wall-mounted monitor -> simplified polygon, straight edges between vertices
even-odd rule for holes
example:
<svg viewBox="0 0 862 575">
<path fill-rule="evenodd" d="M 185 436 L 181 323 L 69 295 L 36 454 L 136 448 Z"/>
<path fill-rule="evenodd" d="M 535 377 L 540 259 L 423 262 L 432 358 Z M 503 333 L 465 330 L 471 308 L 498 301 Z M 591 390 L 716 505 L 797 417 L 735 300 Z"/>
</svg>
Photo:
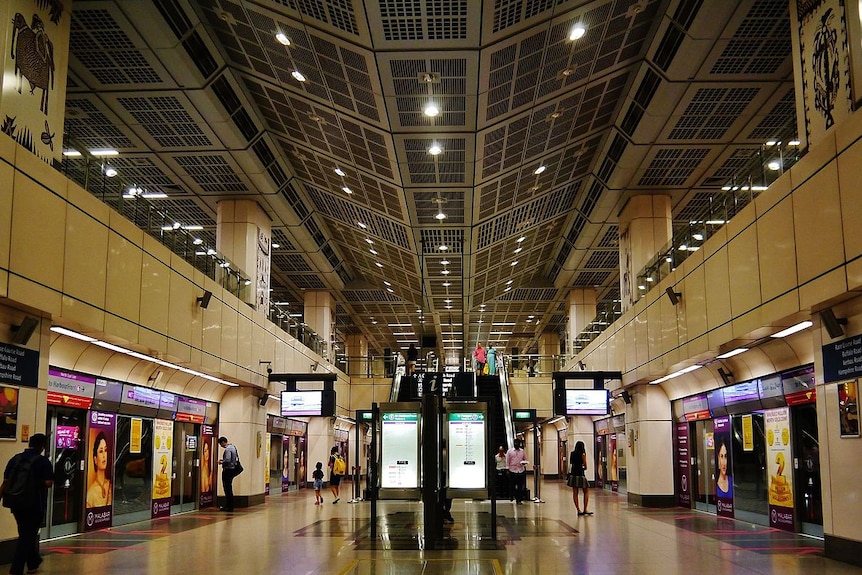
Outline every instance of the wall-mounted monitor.
<svg viewBox="0 0 862 575">
<path fill-rule="evenodd" d="M 565 389 L 565 408 L 563 413 L 557 414 L 570 416 L 581 415 L 592 416 L 609 415 L 609 392 L 605 389 Z"/>
<path fill-rule="evenodd" d="M 310 416 L 331 415 L 324 410 L 324 390 L 300 390 L 298 391 L 283 391 L 281 394 L 281 417 L 298 416 Z"/>
</svg>

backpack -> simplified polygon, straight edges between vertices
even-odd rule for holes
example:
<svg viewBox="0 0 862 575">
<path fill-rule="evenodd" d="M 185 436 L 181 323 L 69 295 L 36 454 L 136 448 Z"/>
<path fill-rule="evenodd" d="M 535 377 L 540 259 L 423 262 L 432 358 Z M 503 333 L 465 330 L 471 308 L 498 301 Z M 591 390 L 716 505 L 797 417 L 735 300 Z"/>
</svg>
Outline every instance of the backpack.
<svg viewBox="0 0 862 575">
<path fill-rule="evenodd" d="M 346 463 L 340 455 L 336 455 L 333 464 L 333 473 L 336 475 L 344 475 L 346 472 Z"/>
<path fill-rule="evenodd" d="M 25 458 L 19 454 L 16 462 L 10 471 L 3 493 L 3 498 L 2 502 L 3 506 L 12 509 L 25 509 L 35 507 L 38 503 L 38 496 L 37 489 L 32 477 L 32 467 L 37 457 Z"/>
</svg>

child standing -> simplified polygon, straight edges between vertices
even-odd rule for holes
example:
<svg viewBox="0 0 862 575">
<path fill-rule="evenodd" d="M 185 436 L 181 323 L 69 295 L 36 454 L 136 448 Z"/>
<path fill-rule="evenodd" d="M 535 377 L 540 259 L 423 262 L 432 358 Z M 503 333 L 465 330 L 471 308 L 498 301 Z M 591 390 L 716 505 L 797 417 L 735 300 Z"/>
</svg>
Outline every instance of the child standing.
<svg viewBox="0 0 862 575">
<path fill-rule="evenodd" d="M 316 500 L 315 505 L 320 505 L 323 503 L 323 499 L 321 493 L 323 485 L 324 472 L 322 470 L 322 462 L 317 462 L 316 467 L 312 474 Z"/>
</svg>

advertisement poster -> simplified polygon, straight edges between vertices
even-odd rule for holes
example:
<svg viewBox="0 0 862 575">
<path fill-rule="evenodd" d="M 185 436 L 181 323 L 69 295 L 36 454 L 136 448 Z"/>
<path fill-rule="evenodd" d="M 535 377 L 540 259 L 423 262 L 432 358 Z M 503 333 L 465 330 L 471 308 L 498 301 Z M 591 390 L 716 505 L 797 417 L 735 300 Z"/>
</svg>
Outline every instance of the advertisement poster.
<svg viewBox="0 0 862 575">
<path fill-rule="evenodd" d="M 152 497 L 152 518 L 165 517 L 170 515 L 171 499 L 171 485 L 173 454 L 173 421 L 156 419 L 153 423 L 153 467 L 152 474 L 153 478 Z"/>
<path fill-rule="evenodd" d="M 838 392 L 838 405 L 839 411 L 840 433 L 840 437 L 859 437 L 860 433 L 858 417 L 857 390 L 857 385 L 856 381 L 852 381 L 838 384 L 837 388 Z"/>
<path fill-rule="evenodd" d="M 595 487 L 601 490 L 604 486 L 604 476 L 603 471 L 604 467 L 602 461 L 602 455 L 604 452 L 604 440 L 606 436 L 600 435 L 596 437 L 595 466 Z"/>
<path fill-rule="evenodd" d="M 731 421 L 729 416 L 714 418 L 714 446 L 716 475 L 715 484 L 718 516 L 732 518 L 734 517 L 733 495 L 731 437 Z"/>
<path fill-rule="evenodd" d="M 487 472 L 486 465 L 485 415 L 481 413 L 471 413 L 449 412 L 448 417 L 448 487 L 456 489 L 485 489 Z"/>
<path fill-rule="evenodd" d="M 15 439 L 16 435 L 18 406 L 18 388 L 0 386 L 0 439 Z"/>
<path fill-rule="evenodd" d="M 114 440 L 117 414 L 93 411 L 89 415 L 88 454 L 89 458 L 87 476 L 85 531 L 91 531 L 112 526 L 113 471 L 114 455 Z"/>
<path fill-rule="evenodd" d="M 264 463 L 265 467 L 264 474 L 265 481 L 264 492 L 265 496 L 270 494 L 270 467 L 271 447 L 271 443 L 272 433 L 266 433 L 265 444 L 265 454 Z"/>
<path fill-rule="evenodd" d="M 213 492 L 214 484 L 214 473 L 213 469 L 214 465 L 213 454 L 214 431 L 212 426 L 207 424 L 201 425 L 201 452 L 200 475 L 200 493 L 199 508 L 209 507 L 214 505 L 214 496 Z"/>
<path fill-rule="evenodd" d="M 419 488 L 419 413 L 394 412 L 382 414 L 381 481 L 381 488 Z"/>
<path fill-rule="evenodd" d="M 617 442 L 617 434 L 612 434 L 609 436 L 608 447 L 608 451 L 610 459 L 608 466 L 608 472 L 611 484 L 611 492 L 618 492 L 619 485 L 618 478 L 618 467 L 617 469 L 618 457 L 616 448 Z"/>
<path fill-rule="evenodd" d="M 677 501 L 679 506 L 689 508 L 691 507 L 690 455 L 689 438 L 689 427 L 688 423 L 678 423 L 676 426 L 676 457 L 677 479 Z"/>
<path fill-rule="evenodd" d="M 289 491 L 290 479 L 290 469 L 293 461 L 291 457 L 291 442 L 292 440 L 290 436 L 283 436 L 283 465 L 282 469 L 281 492 L 284 493 Z"/>
<path fill-rule="evenodd" d="M 776 528 L 790 531 L 794 531 L 794 517 L 792 451 L 790 440 L 790 411 L 788 407 L 764 411 L 764 422 L 767 446 L 766 462 L 768 474 L 768 495 L 770 526 Z"/>
<path fill-rule="evenodd" d="M 132 418 L 130 424 L 130 443 L 129 452 L 133 454 L 140 454 L 142 449 L 142 420 L 139 418 Z"/>
</svg>

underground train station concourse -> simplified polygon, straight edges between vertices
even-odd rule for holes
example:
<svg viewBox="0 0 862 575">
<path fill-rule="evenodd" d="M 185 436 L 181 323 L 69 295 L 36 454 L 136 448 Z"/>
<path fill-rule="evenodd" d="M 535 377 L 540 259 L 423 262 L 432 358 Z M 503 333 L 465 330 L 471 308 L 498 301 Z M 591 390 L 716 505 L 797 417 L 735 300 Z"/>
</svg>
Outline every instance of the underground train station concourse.
<svg viewBox="0 0 862 575">
<path fill-rule="evenodd" d="M 6 487 L 0 517 L 0 568 L 11 573 L 233 573 L 410 574 L 691 573 L 862 573 L 862 441 L 858 416 L 858 375 L 862 375 L 862 79 L 862 5 L 834 0 L 53 0 L 11 0 L 0 6 L 4 74 L 0 82 L 0 454 Z M 42 436 L 53 477 L 26 513 L 13 503 L 17 455 Z"/>
</svg>

